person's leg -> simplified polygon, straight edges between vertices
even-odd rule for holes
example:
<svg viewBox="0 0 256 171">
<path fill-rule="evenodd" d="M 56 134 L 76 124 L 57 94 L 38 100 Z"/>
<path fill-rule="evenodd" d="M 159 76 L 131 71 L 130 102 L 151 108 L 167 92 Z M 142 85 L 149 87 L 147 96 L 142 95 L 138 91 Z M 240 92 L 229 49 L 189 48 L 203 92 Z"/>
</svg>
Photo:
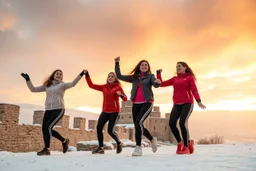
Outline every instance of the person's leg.
<svg viewBox="0 0 256 171">
<path fill-rule="evenodd" d="M 52 129 L 55 124 L 63 117 L 65 109 L 59 109 L 57 110 L 50 110 L 45 112 L 43 120 L 43 127 L 42 127 L 44 138 L 45 143 L 45 147 L 48 148 L 50 147 L 50 144 L 51 136 L 53 136 L 58 139 L 62 142 L 65 140 L 57 131 L 53 131 Z"/>
<path fill-rule="evenodd" d="M 65 109 L 58 109 L 56 110 L 49 110 L 45 111 L 43 119 L 42 129 L 44 140 L 45 148 L 41 151 L 36 154 L 41 155 L 50 155 L 50 151 L 49 150 L 50 146 L 50 142 L 51 138 L 52 135 L 58 139 L 62 142 L 65 141 L 65 137 L 64 139 L 57 131 L 52 131 L 53 126 L 63 117 Z"/>
<path fill-rule="evenodd" d="M 66 139 L 60 135 L 57 131 L 53 130 L 53 128 L 59 121 L 64 115 L 65 111 L 65 109 L 57 109 L 59 110 L 54 110 L 54 114 L 56 117 L 52 123 L 51 123 L 49 128 L 47 129 L 49 129 L 49 133 L 51 133 L 51 135 L 63 143 L 64 141 L 65 143 Z"/>
<path fill-rule="evenodd" d="M 118 114 L 116 111 L 115 113 L 113 113 L 109 114 L 109 118 L 108 131 L 109 135 L 115 140 L 117 144 L 120 144 L 121 142 L 118 137 L 117 133 L 115 131 L 115 127 L 118 120 L 119 115 Z"/>
<path fill-rule="evenodd" d="M 188 120 L 193 110 L 193 106 L 195 105 L 191 104 L 184 104 L 181 111 L 180 121 L 180 125 L 182 136 L 184 142 L 184 146 L 188 147 L 189 135 L 189 131 L 187 125 Z"/>
<path fill-rule="evenodd" d="M 179 153 L 180 154 L 189 154 L 193 153 L 194 150 L 191 143 L 190 145 L 190 149 L 188 145 L 189 137 L 189 132 L 187 126 L 188 119 L 193 110 L 193 104 L 184 104 L 183 106 L 182 104 L 182 109 L 180 119 L 180 126 L 183 139 L 184 143 L 184 147 L 183 148 Z"/>
<path fill-rule="evenodd" d="M 117 145 L 116 148 L 116 152 L 117 154 L 121 152 L 122 150 L 122 144 L 119 138 L 118 137 L 117 133 L 115 131 L 115 127 L 117 122 L 119 118 L 119 113 L 115 112 L 115 113 L 108 114 L 110 115 L 109 117 L 108 132 L 111 137 L 115 140 Z"/>
<path fill-rule="evenodd" d="M 102 112 L 99 117 L 97 127 L 97 135 L 98 139 L 99 147 L 103 147 L 103 138 L 104 140 L 103 135 L 103 131 L 102 133 L 104 126 L 109 119 L 109 114 Z"/>
<path fill-rule="evenodd" d="M 170 114 L 169 125 L 174 136 L 177 142 L 180 143 L 182 142 L 182 139 L 181 139 L 179 131 L 177 127 L 177 122 L 181 114 L 181 110 L 180 105 L 174 105 Z"/>
<path fill-rule="evenodd" d="M 141 146 L 142 136 L 143 135 L 149 139 L 151 142 L 153 139 L 153 138 L 149 131 L 143 126 L 143 123 L 145 120 L 150 114 L 152 110 L 153 104 L 151 103 L 144 103 L 140 105 L 142 106 L 141 107 L 137 116 L 135 123 L 135 128 L 136 132 L 135 133 L 136 141 L 136 145 Z"/>
</svg>

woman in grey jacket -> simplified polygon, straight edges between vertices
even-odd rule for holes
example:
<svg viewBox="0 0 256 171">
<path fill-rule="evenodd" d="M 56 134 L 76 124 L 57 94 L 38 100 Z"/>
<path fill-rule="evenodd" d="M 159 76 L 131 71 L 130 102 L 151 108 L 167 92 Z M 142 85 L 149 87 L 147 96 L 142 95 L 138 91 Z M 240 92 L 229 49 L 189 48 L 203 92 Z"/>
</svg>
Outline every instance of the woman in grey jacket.
<svg viewBox="0 0 256 171">
<path fill-rule="evenodd" d="M 152 136 L 148 130 L 143 126 L 143 123 L 150 114 L 152 110 L 154 98 L 153 96 L 152 85 L 156 88 L 158 88 L 161 84 L 160 80 L 155 78 L 154 74 L 151 74 L 150 66 L 147 60 L 141 60 L 135 67 L 131 72 L 130 75 L 122 75 L 120 69 L 119 63 L 120 59 L 120 57 L 116 57 L 118 58 L 115 58 L 115 71 L 118 79 L 131 83 L 132 83 L 131 98 L 131 99 L 133 103 L 132 108 L 132 112 L 133 120 L 135 127 L 135 132 L 136 146 L 134 152 L 131 154 L 134 156 L 141 156 L 142 154 L 141 143 L 143 134 L 146 137 L 151 141 L 152 151 L 155 152 L 157 151 L 157 141 L 156 137 L 152 137 Z"/>
<path fill-rule="evenodd" d="M 53 130 L 54 125 L 62 118 L 65 112 L 64 97 L 65 90 L 75 86 L 77 84 L 84 74 L 84 69 L 72 82 L 66 83 L 62 82 L 63 77 L 63 73 L 61 70 L 57 69 L 45 80 L 42 86 L 34 87 L 32 83 L 28 74 L 22 73 L 21 75 L 26 81 L 27 85 L 31 92 L 46 92 L 45 109 L 42 126 L 42 130 L 44 141 L 45 147 L 41 151 L 36 154 L 39 155 L 50 155 L 50 150 L 49 152 L 51 136 L 55 137 L 56 138 L 62 142 L 63 149 L 63 153 L 66 153 L 68 149 L 69 139 L 63 138 L 57 131 Z"/>
</svg>

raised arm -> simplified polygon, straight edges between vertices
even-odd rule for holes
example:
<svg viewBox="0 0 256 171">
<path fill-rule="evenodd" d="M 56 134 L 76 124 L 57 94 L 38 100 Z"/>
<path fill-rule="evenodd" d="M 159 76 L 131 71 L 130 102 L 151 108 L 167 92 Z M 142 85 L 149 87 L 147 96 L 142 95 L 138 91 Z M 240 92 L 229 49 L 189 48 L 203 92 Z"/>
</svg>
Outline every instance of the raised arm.
<svg viewBox="0 0 256 171">
<path fill-rule="evenodd" d="M 98 85 L 92 83 L 94 82 L 92 82 L 88 71 L 86 69 L 85 71 L 85 78 L 89 87 L 95 90 L 102 91 L 103 85 Z"/>
<path fill-rule="evenodd" d="M 128 75 L 122 75 L 120 69 L 119 60 L 120 62 L 120 57 L 116 57 L 118 58 L 115 58 L 115 72 L 117 76 L 117 78 L 123 81 L 125 81 L 131 83 L 132 83 L 132 76 Z"/>
<path fill-rule="evenodd" d="M 78 83 L 84 74 L 84 69 L 72 82 L 64 83 L 64 88 L 65 90 L 73 87 Z"/>
<path fill-rule="evenodd" d="M 160 70 L 157 70 L 157 80 L 158 78 L 161 82 L 161 85 L 159 86 L 163 87 L 172 86 L 173 84 L 174 77 L 168 80 L 164 81 L 162 79 L 161 75 L 162 69 L 158 69 Z"/>
<path fill-rule="evenodd" d="M 31 92 L 44 92 L 45 90 L 45 86 L 41 85 L 43 86 L 40 86 L 34 87 L 32 83 L 28 74 L 26 73 L 21 73 L 21 75 L 26 81 L 26 83 Z"/>
</svg>

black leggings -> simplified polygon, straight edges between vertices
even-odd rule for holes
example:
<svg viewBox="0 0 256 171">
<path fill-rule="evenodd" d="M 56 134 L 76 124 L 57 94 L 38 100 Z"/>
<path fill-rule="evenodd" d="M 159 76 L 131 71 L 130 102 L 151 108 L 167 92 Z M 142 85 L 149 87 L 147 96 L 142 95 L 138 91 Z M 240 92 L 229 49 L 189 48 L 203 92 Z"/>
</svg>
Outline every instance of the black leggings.
<svg viewBox="0 0 256 171">
<path fill-rule="evenodd" d="M 97 127 L 97 132 L 99 147 L 103 147 L 103 135 L 102 131 L 107 121 L 109 121 L 108 128 L 108 132 L 111 137 L 115 140 L 117 144 L 119 144 L 122 142 L 119 139 L 117 134 L 114 129 L 118 119 L 119 119 L 118 114 L 119 114 L 118 112 L 110 113 L 106 113 L 102 112 L 99 117 Z"/>
<path fill-rule="evenodd" d="M 137 104 L 133 104 L 132 109 L 133 123 L 134 121 L 135 127 L 135 134 L 136 144 L 137 146 L 141 146 L 142 136 L 143 135 L 151 141 L 153 138 L 150 133 L 143 125 L 143 123 L 145 120 L 150 114 L 152 110 L 153 104 L 148 102 L 147 103 Z"/>
<path fill-rule="evenodd" d="M 184 144 L 184 146 L 188 147 L 189 136 L 189 132 L 187 126 L 187 122 L 189 117 L 193 110 L 194 105 L 190 103 L 185 103 L 187 104 L 175 105 L 173 107 L 170 116 L 169 124 L 173 134 L 175 137 L 178 143 L 182 141 L 183 138 Z M 182 140 L 179 133 L 179 131 L 177 127 L 176 124 L 179 118 L 180 118 L 180 123 L 179 123 L 181 131 L 182 136 Z"/>
<path fill-rule="evenodd" d="M 43 136 L 44 140 L 45 148 L 49 148 L 50 147 L 50 143 L 51 137 L 52 136 L 56 138 L 62 142 L 65 140 L 57 131 L 53 130 L 54 125 L 62 118 L 65 112 L 65 109 L 57 109 L 55 110 L 46 110 L 44 114 L 42 128 Z"/>
</svg>

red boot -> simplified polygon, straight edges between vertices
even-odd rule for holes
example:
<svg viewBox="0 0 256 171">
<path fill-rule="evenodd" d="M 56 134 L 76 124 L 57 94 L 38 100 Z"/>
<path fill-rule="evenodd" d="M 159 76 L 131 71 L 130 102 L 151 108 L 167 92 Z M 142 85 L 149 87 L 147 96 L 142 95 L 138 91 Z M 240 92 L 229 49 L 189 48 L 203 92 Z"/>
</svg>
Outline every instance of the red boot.
<svg viewBox="0 0 256 171">
<path fill-rule="evenodd" d="M 190 152 L 188 148 L 189 147 L 184 146 L 182 150 L 177 153 L 178 154 L 190 154 Z"/>
<path fill-rule="evenodd" d="M 179 153 L 183 148 L 184 144 L 183 141 L 179 143 L 178 142 L 177 147 L 176 154 L 180 154 Z"/>
<path fill-rule="evenodd" d="M 188 148 L 190 152 L 191 155 L 194 151 L 194 140 L 189 140 Z"/>
</svg>

